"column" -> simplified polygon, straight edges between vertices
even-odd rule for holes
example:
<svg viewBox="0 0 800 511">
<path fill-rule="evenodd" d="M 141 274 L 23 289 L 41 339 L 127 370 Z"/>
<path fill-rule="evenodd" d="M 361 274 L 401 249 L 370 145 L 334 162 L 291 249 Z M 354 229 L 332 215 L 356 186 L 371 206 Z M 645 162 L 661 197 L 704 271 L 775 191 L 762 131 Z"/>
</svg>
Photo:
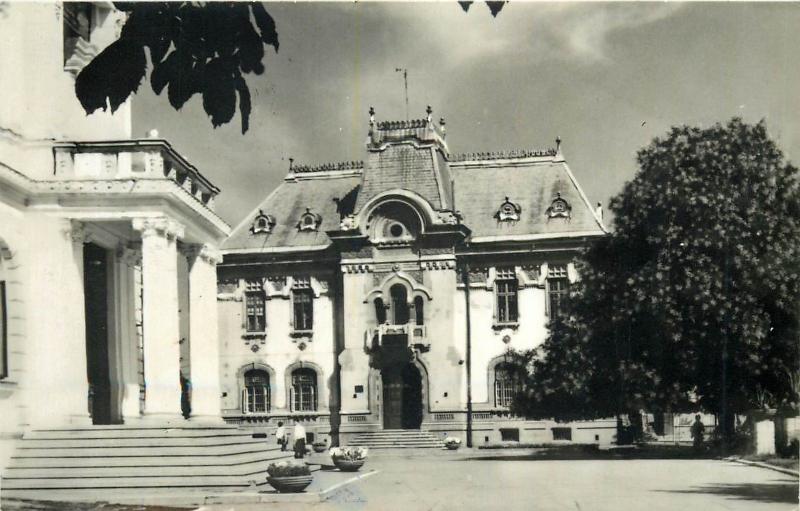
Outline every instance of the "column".
<svg viewBox="0 0 800 511">
<path fill-rule="evenodd" d="M 118 362 L 119 380 L 121 395 L 121 414 L 124 424 L 140 419 L 138 367 L 138 343 L 135 320 L 136 308 L 136 300 L 134 274 L 136 267 L 141 265 L 141 253 L 136 246 L 120 246 L 117 251 L 116 309 L 116 322 L 118 335 L 117 342 L 119 353 Z"/>
<path fill-rule="evenodd" d="M 190 346 L 191 416 L 191 420 L 221 422 L 221 398 L 219 356 L 219 344 L 217 318 L 217 286 L 216 265 L 222 260 L 218 251 L 207 245 L 191 247 L 188 254 L 190 267 L 189 279 Z"/>
<path fill-rule="evenodd" d="M 166 218 L 133 219 L 133 228 L 142 234 L 142 277 L 145 401 L 144 418 L 149 420 L 172 421 L 182 420 L 181 409 L 178 288 L 177 277 L 177 238 L 183 235 L 183 227 L 173 220 Z"/>
</svg>

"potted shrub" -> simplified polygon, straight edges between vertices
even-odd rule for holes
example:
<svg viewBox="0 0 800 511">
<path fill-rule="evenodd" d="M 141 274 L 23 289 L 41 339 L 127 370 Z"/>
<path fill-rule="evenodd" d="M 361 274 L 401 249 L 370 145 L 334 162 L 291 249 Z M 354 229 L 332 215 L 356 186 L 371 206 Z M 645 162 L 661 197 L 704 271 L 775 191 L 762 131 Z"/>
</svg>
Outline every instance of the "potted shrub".
<svg viewBox="0 0 800 511">
<path fill-rule="evenodd" d="M 448 437 L 444 439 L 444 444 L 446 448 L 451 450 L 455 450 L 459 448 L 461 444 L 461 439 L 456 437 Z"/>
<path fill-rule="evenodd" d="M 331 457 L 336 467 L 343 471 L 351 472 L 352 471 L 358 471 L 365 462 L 368 454 L 368 449 L 365 447 L 337 447 L 330 450 Z"/>
<path fill-rule="evenodd" d="M 325 452 L 327 449 L 327 442 L 323 440 L 321 440 L 313 442 L 312 447 L 314 452 L 319 453 Z"/>
<path fill-rule="evenodd" d="M 267 482 L 280 493 L 295 493 L 304 491 L 311 483 L 313 478 L 308 467 L 305 463 L 289 462 L 270 463 L 267 470 L 268 473 Z"/>
</svg>

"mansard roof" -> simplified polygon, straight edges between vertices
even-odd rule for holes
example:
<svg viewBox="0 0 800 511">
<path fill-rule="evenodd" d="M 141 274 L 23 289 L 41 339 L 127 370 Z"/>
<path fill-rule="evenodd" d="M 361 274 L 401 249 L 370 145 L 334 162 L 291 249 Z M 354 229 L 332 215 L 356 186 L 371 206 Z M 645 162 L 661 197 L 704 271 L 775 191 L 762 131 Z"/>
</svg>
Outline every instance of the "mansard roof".
<svg viewBox="0 0 800 511">
<path fill-rule="evenodd" d="M 325 249 L 331 242 L 326 231 L 339 231 L 343 217 L 359 213 L 373 199 L 393 189 L 409 192 L 429 203 L 432 210 L 446 216 L 453 208 L 462 214 L 462 222 L 471 232 L 470 243 L 484 243 L 603 235 L 606 231 L 568 167 L 559 148 L 540 151 L 520 151 L 450 155 L 445 140 L 444 119 L 437 127 L 432 121 L 429 107 L 427 120 L 376 123 L 372 114 L 365 162 L 332 163 L 315 166 L 292 166 L 284 182 L 265 199 L 234 231 L 222 248 L 229 252 L 274 252 Z M 253 229 L 253 222 L 258 216 L 274 218 L 274 227 Z M 301 218 L 315 220 L 301 226 Z"/>
</svg>

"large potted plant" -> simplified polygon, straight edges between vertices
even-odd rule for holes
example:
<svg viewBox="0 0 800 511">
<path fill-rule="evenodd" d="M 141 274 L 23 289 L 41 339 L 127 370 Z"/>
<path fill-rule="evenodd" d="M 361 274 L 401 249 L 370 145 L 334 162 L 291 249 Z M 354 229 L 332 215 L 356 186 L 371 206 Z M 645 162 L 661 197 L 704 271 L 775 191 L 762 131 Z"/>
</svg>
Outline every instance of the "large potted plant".
<svg viewBox="0 0 800 511">
<path fill-rule="evenodd" d="M 311 483 L 313 479 L 308 466 L 304 463 L 288 462 L 271 463 L 267 468 L 268 475 L 267 479 L 268 483 L 280 493 L 295 493 L 304 491 Z"/>
<path fill-rule="evenodd" d="M 456 437 L 448 437 L 444 440 L 444 444 L 447 449 L 452 450 L 456 450 L 460 447 L 461 443 L 460 439 Z"/>
<path fill-rule="evenodd" d="M 368 454 L 368 449 L 365 447 L 353 447 L 338 447 L 330 449 L 330 454 L 334 465 L 342 471 L 351 472 L 358 471 L 365 462 Z"/>
</svg>

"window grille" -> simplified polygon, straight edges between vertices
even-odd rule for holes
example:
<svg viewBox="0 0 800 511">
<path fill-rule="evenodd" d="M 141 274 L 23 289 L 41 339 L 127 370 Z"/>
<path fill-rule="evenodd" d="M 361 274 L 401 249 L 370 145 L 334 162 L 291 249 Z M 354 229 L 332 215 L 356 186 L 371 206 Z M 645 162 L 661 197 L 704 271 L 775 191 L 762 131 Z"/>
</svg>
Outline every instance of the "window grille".
<svg viewBox="0 0 800 511">
<path fill-rule="evenodd" d="M 264 332 L 266 327 L 265 316 L 265 295 L 263 289 L 263 284 L 260 282 L 257 283 L 248 281 L 246 285 L 245 297 L 246 313 L 246 330 L 249 332 Z"/>
<path fill-rule="evenodd" d="M 572 441 L 572 428 L 568 427 L 552 427 L 553 440 L 561 440 Z"/>
<path fill-rule="evenodd" d="M 553 319 L 564 316 L 565 312 L 565 306 L 568 299 L 569 287 L 569 283 L 567 277 L 560 277 L 556 278 L 548 278 L 548 300 L 550 317 Z"/>
<path fill-rule="evenodd" d="M 311 369 L 304 368 L 295 370 L 292 374 L 292 392 L 293 396 L 290 400 L 293 405 L 292 411 L 317 411 L 317 380 L 316 373 Z"/>
<path fill-rule="evenodd" d="M 548 278 L 567 278 L 568 274 L 567 273 L 567 269 L 566 265 L 548 265 Z"/>
<path fill-rule="evenodd" d="M 495 287 L 497 307 L 497 321 L 500 323 L 516 323 L 518 320 L 518 285 L 515 272 L 513 268 L 498 268 L 495 281 Z"/>
<path fill-rule="evenodd" d="M 264 413 L 269 412 L 271 408 L 270 395 L 270 387 L 269 376 L 267 372 L 262 370 L 249 370 L 244 375 L 244 387 L 242 399 L 244 413 Z"/>
<path fill-rule="evenodd" d="M 310 288 L 301 288 L 299 289 L 294 289 L 293 294 L 294 323 L 293 326 L 294 330 L 303 331 L 309 331 L 313 329 L 313 295 Z"/>
<path fill-rule="evenodd" d="M 500 363 L 495 366 L 495 405 L 499 407 L 510 407 L 515 394 L 520 390 L 519 382 L 511 366 L 506 363 Z"/>
</svg>

